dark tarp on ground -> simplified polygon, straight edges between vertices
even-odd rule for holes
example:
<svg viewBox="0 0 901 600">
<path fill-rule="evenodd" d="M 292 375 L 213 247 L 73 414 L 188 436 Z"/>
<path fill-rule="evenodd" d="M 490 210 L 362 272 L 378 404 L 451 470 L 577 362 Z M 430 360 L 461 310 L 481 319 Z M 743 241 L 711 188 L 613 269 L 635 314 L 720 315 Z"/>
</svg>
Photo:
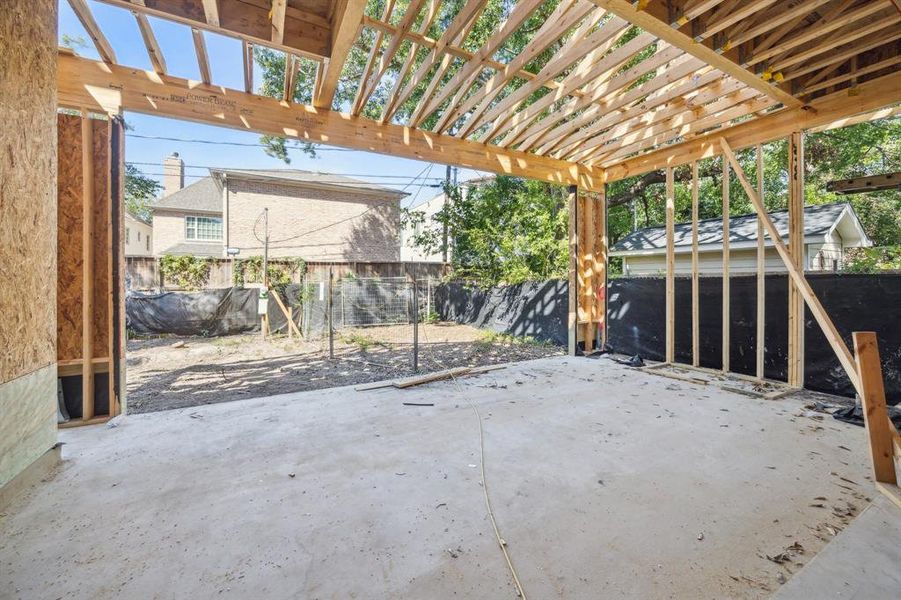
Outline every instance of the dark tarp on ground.
<svg viewBox="0 0 901 600">
<path fill-rule="evenodd" d="M 901 403 L 901 274 L 868 275 L 856 274 L 808 274 L 808 281 L 848 346 L 853 350 L 852 331 L 877 331 L 888 403 Z M 608 294 L 609 342 L 615 351 L 627 354 L 638 354 L 653 360 L 663 360 L 665 331 L 665 278 L 648 277 L 644 278 L 618 278 L 610 281 Z M 735 276 L 730 281 L 730 353 L 731 371 L 753 375 L 756 361 L 756 276 Z M 812 390 L 852 397 L 855 392 L 827 341 L 808 309 L 805 315 L 805 387 Z M 766 280 L 766 316 L 765 377 L 785 381 L 787 373 L 787 275 L 767 275 Z M 700 361 L 702 366 L 717 368 L 721 367 L 721 277 L 700 277 Z M 676 362 L 691 363 L 691 279 L 679 276 L 676 280 Z"/>
<path fill-rule="evenodd" d="M 139 334 L 168 334 L 202 336 L 218 336 L 260 331 L 260 319 L 257 313 L 259 289 L 234 287 L 185 293 L 180 292 L 152 293 L 129 292 L 126 297 L 126 325 L 129 330 Z M 271 332 L 287 332 L 287 320 L 274 299 L 270 298 L 268 305 L 268 313 Z M 300 285 L 288 285 L 282 298 L 286 306 L 294 306 L 294 320 L 299 323 L 301 313 L 297 308 Z"/>
<path fill-rule="evenodd" d="M 436 309 L 441 319 L 469 324 L 501 333 L 530 337 L 564 346 L 567 342 L 568 294 L 568 283 L 560 280 L 550 280 L 542 282 L 536 281 L 513 285 L 482 289 L 457 282 L 450 282 L 439 285 L 435 292 Z"/>
</svg>

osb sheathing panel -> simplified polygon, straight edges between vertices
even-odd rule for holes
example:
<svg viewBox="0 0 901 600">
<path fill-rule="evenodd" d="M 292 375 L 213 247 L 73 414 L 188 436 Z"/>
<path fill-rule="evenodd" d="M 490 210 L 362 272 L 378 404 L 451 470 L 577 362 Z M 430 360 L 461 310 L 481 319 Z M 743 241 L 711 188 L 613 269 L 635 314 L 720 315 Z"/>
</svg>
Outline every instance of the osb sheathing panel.
<svg viewBox="0 0 901 600">
<path fill-rule="evenodd" d="M 57 329 L 58 333 L 57 352 L 59 360 L 76 359 L 82 356 L 82 267 L 83 263 L 82 256 L 82 160 L 81 117 L 60 114 L 58 120 L 59 167 L 58 176 L 58 230 Z"/>
<path fill-rule="evenodd" d="M 51 364 L 56 357 L 56 293 L 52 274 L 56 272 L 56 118 L 57 0 L 4 0 L 0 5 L 0 160 L 0 317 L 0 382 L 8 381 Z"/>
<path fill-rule="evenodd" d="M 58 323 L 58 360 L 82 359 L 83 255 L 83 191 L 81 117 L 61 114 L 59 118 L 58 231 L 58 290 L 57 301 Z M 92 333 L 94 357 L 107 357 L 109 353 L 110 307 L 110 205 L 109 182 L 109 122 L 95 119 L 91 121 L 93 134 L 93 174 L 94 196 L 91 204 L 94 258 L 90 271 L 93 288 Z"/>
</svg>

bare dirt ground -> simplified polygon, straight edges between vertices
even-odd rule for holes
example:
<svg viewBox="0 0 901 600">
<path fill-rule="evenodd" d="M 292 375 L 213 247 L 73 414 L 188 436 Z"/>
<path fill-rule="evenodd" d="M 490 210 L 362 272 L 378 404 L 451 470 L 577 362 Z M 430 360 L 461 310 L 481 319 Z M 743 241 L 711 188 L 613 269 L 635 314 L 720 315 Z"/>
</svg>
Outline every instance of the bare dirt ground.
<svg viewBox="0 0 901 600">
<path fill-rule="evenodd" d="M 335 360 L 328 358 L 328 340 L 289 340 L 285 335 L 263 340 L 259 334 L 213 338 L 172 336 L 129 340 L 127 347 L 127 400 L 129 413 L 143 413 L 295 392 L 358 384 L 412 375 L 412 327 L 407 325 L 342 330 L 335 336 Z M 419 332 L 419 372 L 430 372 L 455 367 L 497 364 L 562 354 L 562 348 L 525 339 L 494 334 L 473 327 L 451 323 L 421 324 Z"/>
</svg>

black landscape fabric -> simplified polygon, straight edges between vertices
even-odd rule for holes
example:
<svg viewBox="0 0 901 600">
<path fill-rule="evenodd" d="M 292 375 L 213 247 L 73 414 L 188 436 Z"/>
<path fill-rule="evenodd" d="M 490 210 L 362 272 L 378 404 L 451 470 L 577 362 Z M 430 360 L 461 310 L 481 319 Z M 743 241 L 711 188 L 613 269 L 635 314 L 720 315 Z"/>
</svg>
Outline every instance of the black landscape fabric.
<svg viewBox="0 0 901 600">
<path fill-rule="evenodd" d="M 126 327 L 136 334 L 168 334 L 198 336 L 220 336 L 260 331 L 260 318 L 257 312 L 259 289 L 238 287 L 185 293 L 181 292 L 149 293 L 129 292 L 126 298 Z M 286 332 L 287 320 L 274 299 L 270 298 L 268 312 L 271 332 Z M 299 286 L 288 285 L 283 299 L 286 305 L 296 305 Z M 301 311 L 294 309 L 294 319 L 299 320 Z"/>
</svg>

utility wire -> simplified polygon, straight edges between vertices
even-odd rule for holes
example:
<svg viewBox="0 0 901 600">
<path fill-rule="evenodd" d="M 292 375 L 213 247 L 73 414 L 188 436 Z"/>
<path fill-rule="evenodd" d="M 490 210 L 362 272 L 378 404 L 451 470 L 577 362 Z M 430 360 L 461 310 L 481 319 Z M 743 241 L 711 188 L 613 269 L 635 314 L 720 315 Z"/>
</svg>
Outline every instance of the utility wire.
<svg viewBox="0 0 901 600">
<path fill-rule="evenodd" d="M 305 171 L 325 175 L 333 175 L 347 177 L 365 177 L 408 180 L 416 180 L 417 176 L 402 175 L 380 174 L 349 173 L 327 172 L 305 169 L 287 169 L 291 170 Z M 229 170 L 237 170 L 247 172 L 256 172 L 276 171 L 280 169 L 269 169 L 263 168 L 255 169 L 202 165 L 194 165 L 184 164 L 183 168 L 198 169 Z M 131 161 L 126 161 L 126 164 L 137 166 L 150 166 L 157 167 L 162 166 L 158 163 Z M 428 177 L 424 178 L 441 181 L 441 177 Z"/>
<path fill-rule="evenodd" d="M 359 218 L 375 209 L 389 204 L 393 204 L 396 200 L 381 202 L 373 205 L 362 212 L 338 221 L 333 222 L 318 228 L 310 230 L 282 239 L 269 241 L 270 248 L 277 247 L 273 245 L 276 244 L 294 240 L 304 236 L 324 230 L 339 224 Z M 430 170 L 434 163 L 430 163 L 415 178 L 400 191 L 405 191 L 415 180 L 423 175 L 428 170 Z M 254 229 L 254 236 L 260 241 L 259 237 Z M 277 246 L 280 248 L 292 248 L 292 246 Z"/>
<path fill-rule="evenodd" d="M 153 136 L 131 133 L 127 133 L 126 137 L 155 140 L 168 141 L 183 143 L 193 143 L 215 145 L 222 145 L 246 147 L 253 147 L 268 148 L 269 146 L 258 143 L 236 142 L 196 139 L 167 137 L 165 136 Z M 358 150 L 328 147 L 317 147 L 315 151 L 346 152 L 355 152 Z"/>
</svg>

